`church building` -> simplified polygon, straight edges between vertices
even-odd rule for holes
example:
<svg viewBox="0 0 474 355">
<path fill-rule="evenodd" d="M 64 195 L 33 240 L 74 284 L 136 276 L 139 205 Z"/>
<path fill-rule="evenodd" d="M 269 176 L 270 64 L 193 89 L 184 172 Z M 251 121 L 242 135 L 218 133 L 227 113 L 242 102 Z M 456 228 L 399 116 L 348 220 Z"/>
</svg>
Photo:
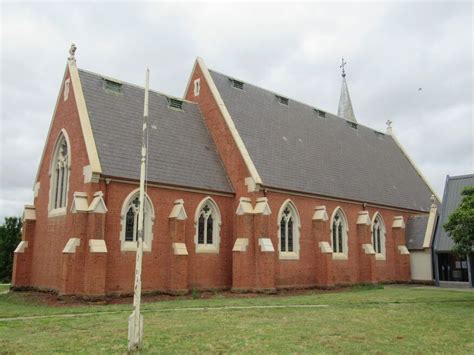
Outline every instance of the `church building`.
<svg viewBox="0 0 474 355">
<path fill-rule="evenodd" d="M 352 107 L 344 71 L 339 109 L 336 115 L 207 68 L 203 60 L 197 57 L 182 99 L 150 90 L 146 198 L 144 212 L 144 246 L 142 288 L 144 293 L 161 292 L 181 295 L 192 290 L 227 289 L 237 292 L 272 292 L 284 288 L 324 288 L 359 283 L 406 282 L 410 280 L 410 254 L 406 246 L 405 223 L 415 216 L 428 216 L 434 192 L 397 140 L 389 125 L 385 134 L 357 122 Z M 73 50 L 66 67 L 35 181 L 33 205 L 25 206 L 22 239 L 14 254 L 13 289 L 36 289 L 86 297 L 100 297 L 132 294 L 134 287 L 135 253 L 137 246 L 138 200 L 144 95 L 145 88 L 78 68 Z"/>
</svg>

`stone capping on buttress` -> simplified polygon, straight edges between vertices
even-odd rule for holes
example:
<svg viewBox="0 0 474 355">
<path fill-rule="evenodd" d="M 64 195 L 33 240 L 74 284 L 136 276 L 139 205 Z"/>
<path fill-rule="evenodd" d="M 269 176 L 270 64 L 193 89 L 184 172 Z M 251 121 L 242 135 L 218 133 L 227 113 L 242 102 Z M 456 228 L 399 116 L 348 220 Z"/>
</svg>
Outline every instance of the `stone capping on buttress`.
<svg viewBox="0 0 474 355">
<path fill-rule="evenodd" d="M 178 199 L 174 201 L 174 204 L 169 216 L 169 220 L 170 219 L 184 220 L 188 218 L 184 206 L 184 200 L 182 199 Z M 183 255 L 181 254 L 176 254 L 179 255 Z"/>
<path fill-rule="evenodd" d="M 313 221 L 322 221 L 324 222 L 328 220 L 329 218 L 327 213 L 326 206 L 316 206 L 315 209 L 315 211 L 312 218 Z"/>
</svg>

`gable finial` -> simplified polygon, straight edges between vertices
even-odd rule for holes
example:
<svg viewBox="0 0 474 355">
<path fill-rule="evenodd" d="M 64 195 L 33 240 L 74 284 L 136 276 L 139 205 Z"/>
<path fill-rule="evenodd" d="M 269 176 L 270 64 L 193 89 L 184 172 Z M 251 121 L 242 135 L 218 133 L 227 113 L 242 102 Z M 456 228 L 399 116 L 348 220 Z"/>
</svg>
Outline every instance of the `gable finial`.
<svg viewBox="0 0 474 355">
<path fill-rule="evenodd" d="M 347 63 L 347 61 L 346 63 L 343 57 L 342 58 L 342 59 L 340 67 L 342 70 L 342 74 L 341 74 L 343 78 L 346 76 L 346 75 L 344 67 Z"/>
<path fill-rule="evenodd" d="M 432 203 L 431 205 L 432 209 L 434 207 L 436 207 L 436 198 L 434 194 L 432 194 L 430 199 Z"/>
<path fill-rule="evenodd" d="M 392 134 L 392 129 L 391 124 L 393 123 L 390 119 L 386 121 L 387 128 L 386 129 L 386 133 L 390 135 Z"/>
<path fill-rule="evenodd" d="M 69 51 L 69 55 L 70 55 L 68 59 L 71 61 L 75 62 L 75 53 L 77 49 L 77 46 L 73 43 L 72 43 Z"/>
</svg>

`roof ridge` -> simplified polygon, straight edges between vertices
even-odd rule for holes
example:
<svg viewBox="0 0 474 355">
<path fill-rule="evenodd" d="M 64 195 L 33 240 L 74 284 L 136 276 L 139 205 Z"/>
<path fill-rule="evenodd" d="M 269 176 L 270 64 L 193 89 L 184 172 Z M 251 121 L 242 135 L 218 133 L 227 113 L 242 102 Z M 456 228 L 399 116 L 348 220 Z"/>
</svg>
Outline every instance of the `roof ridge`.
<svg viewBox="0 0 474 355">
<path fill-rule="evenodd" d="M 263 90 L 272 94 L 286 98 L 292 101 L 310 108 L 312 109 L 319 110 L 323 111 L 337 118 L 345 121 L 351 123 L 355 123 L 360 126 L 367 128 L 375 132 L 380 133 L 387 135 L 386 133 L 368 126 L 359 122 L 355 122 L 344 118 L 336 114 L 309 104 L 304 102 L 276 92 L 265 88 L 261 86 L 253 84 L 238 78 L 234 77 L 213 69 L 208 69 L 209 71 L 226 77 L 230 79 L 240 81 L 245 84 L 250 85 L 258 89 Z"/>
<path fill-rule="evenodd" d="M 78 68 L 78 71 L 82 71 L 82 72 L 101 77 L 102 78 L 119 82 L 119 83 L 128 85 L 137 88 L 144 90 L 146 89 L 142 86 L 125 81 L 99 73 L 84 69 Z M 158 95 L 163 96 L 167 98 L 175 99 L 188 103 L 192 104 L 197 105 L 197 103 L 192 101 L 187 100 L 183 98 L 168 94 L 156 90 L 150 89 L 149 90 L 149 91 Z"/>
</svg>

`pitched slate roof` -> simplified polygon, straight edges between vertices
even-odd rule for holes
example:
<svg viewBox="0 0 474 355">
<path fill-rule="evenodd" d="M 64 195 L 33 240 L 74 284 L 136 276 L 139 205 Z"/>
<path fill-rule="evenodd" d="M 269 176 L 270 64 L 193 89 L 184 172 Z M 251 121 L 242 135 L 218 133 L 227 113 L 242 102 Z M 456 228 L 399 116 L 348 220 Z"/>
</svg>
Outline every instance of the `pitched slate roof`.
<svg viewBox="0 0 474 355">
<path fill-rule="evenodd" d="M 443 225 L 447 222 L 450 215 L 461 203 L 463 197 L 461 194 L 464 188 L 468 186 L 474 186 L 474 174 L 469 174 L 471 175 L 456 176 L 451 177 L 447 176 L 439 221 L 435 236 L 434 247 L 435 251 L 451 251 L 454 244 L 453 241 L 443 227 Z"/>
<path fill-rule="evenodd" d="M 183 111 L 168 108 L 168 100 L 165 95 L 150 91 L 149 102 L 149 138 L 148 161 L 148 180 L 154 182 L 226 192 L 233 191 L 218 155 L 214 144 L 206 128 L 198 106 L 189 102 L 183 102 Z M 105 90 L 102 76 L 79 69 L 80 78 L 102 169 L 104 175 L 138 180 L 140 172 L 140 156 L 142 136 L 144 89 L 128 83 L 122 83 L 121 92 L 117 93 Z"/>
<path fill-rule="evenodd" d="M 410 250 L 422 250 L 423 248 L 424 239 L 428 222 L 429 215 L 416 215 L 418 216 L 413 216 L 409 218 L 407 222 L 406 227 L 405 235 L 407 248 Z"/>
<path fill-rule="evenodd" d="M 264 186 L 403 208 L 422 211 L 429 211 L 431 191 L 404 154 L 392 137 L 328 113 L 325 118 L 318 117 L 314 107 L 291 100 L 287 106 L 278 102 L 274 93 L 246 83 L 242 90 L 232 87 L 230 77 L 212 70 L 210 74 L 263 181 Z"/>
</svg>

